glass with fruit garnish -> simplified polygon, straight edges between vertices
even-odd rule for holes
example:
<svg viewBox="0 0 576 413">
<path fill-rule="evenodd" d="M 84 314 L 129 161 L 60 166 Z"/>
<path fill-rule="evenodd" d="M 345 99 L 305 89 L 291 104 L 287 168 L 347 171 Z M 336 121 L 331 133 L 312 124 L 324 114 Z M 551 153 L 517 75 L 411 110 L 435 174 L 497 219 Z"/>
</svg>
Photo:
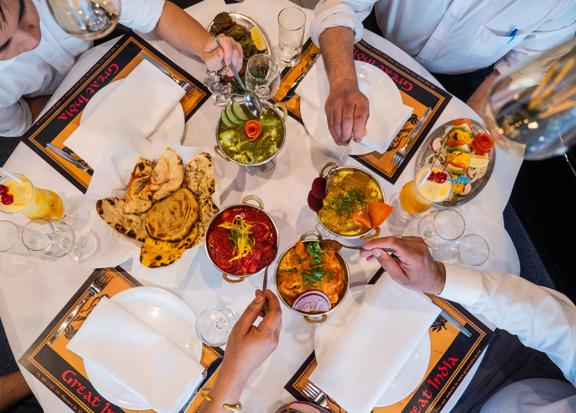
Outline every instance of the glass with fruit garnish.
<svg viewBox="0 0 576 413">
<path fill-rule="evenodd" d="M 430 209 L 433 204 L 443 202 L 451 195 L 452 189 L 452 181 L 450 173 L 444 167 L 434 166 L 430 166 L 419 169 L 415 179 L 410 181 L 404 185 L 400 193 L 393 196 L 391 202 L 394 209 L 388 221 L 389 228 L 392 233 L 397 235 L 401 234 L 406 227 L 414 218 Z"/>
<path fill-rule="evenodd" d="M 31 220 L 38 219 L 59 219 L 63 217 L 64 213 L 64 207 L 63 202 L 59 195 L 50 190 L 34 187 L 31 181 L 23 175 L 19 174 L 15 174 L 12 176 L 6 176 L 0 177 L 0 211 L 6 213 L 22 213 Z"/>
</svg>

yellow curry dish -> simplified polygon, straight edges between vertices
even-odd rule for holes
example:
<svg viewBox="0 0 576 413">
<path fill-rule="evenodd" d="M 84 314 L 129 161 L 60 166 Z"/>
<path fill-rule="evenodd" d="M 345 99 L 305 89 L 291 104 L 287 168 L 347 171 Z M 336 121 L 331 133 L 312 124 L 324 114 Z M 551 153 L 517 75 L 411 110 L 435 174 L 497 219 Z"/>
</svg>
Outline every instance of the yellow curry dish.
<svg viewBox="0 0 576 413">
<path fill-rule="evenodd" d="M 355 168 L 339 168 L 332 171 L 328 176 L 326 194 L 321 208 L 317 213 L 319 221 L 330 231 L 340 236 L 353 237 L 362 235 L 370 230 L 371 225 L 364 223 L 361 218 L 368 215 L 371 205 L 381 205 L 384 201 L 384 195 L 378 183 L 370 175 L 363 171 Z"/>
<path fill-rule="evenodd" d="M 329 311 L 341 301 L 348 289 L 348 270 L 343 258 L 335 251 L 331 249 L 323 249 L 319 241 L 298 241 L 295 245 L 285 252 L 279 261 L 276 278 L 278 292 L 287 305 L 299 311 L 312 314 Z M 325 297 L 327 309 L 322 305 L 314 307 L 308 306 L 297 308 L 298 300 L 303 294 L 309 295 L 312 290 L 317 297 Z M 311 308 L 316 308 L 316 310 L 306 311 Z"/>
</svg>

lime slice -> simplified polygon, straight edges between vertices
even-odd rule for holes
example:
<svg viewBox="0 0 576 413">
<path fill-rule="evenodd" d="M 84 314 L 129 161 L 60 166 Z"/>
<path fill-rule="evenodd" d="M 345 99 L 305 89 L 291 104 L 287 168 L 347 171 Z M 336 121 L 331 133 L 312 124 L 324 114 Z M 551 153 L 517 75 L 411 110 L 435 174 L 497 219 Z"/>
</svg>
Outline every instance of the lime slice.
<svg viewBox="0 0 576 413">
<path fill-rule="evenodd" d="M 252 39 L 255 45 L 256 49 L 260 52 L 267 50 L 267 47 L 264 35 L 260 29 L 255 26 L 251 28 L 250 33 Z"/>
<path fill-rule="evenodd" d="M 248 117 L 240 104 L 236 102 L 235 102 L 231 104 L 232 108 L 232 111 L 235 116 L 233 117 L 240 120 L 239 121 L 238 123 L 248 120 Z M 232 120 L 233 120 L 230 116 L 228 117 Z"/>
<path fill-rule="evenodd" d="M 472 154 L 470 160 L 469 168 L 483 168 L 487 167 L 489 162 L 489 158 L 487 156 L 483 156 Z"/>
</svg>

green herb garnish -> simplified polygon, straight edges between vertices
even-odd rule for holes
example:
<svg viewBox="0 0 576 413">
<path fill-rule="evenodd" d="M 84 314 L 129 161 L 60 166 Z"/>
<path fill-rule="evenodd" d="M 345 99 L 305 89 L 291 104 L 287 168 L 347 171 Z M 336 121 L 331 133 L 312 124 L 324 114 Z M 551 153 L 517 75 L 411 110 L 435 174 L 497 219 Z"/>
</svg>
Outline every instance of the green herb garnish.
<svg viewBox="0 0 576 413">
<path fill-rule="evenodd" d="M 356 206 L 363 205 L 365 204 L 365 199 L 364 195 L 361 191 L 357 190 L 351 190 L 343 194 L 339 195 L 330 200 L 329 205 L 336 210 L 340 214 L 348 215 L 352 214 L 355 210 Z"/>
</svg>

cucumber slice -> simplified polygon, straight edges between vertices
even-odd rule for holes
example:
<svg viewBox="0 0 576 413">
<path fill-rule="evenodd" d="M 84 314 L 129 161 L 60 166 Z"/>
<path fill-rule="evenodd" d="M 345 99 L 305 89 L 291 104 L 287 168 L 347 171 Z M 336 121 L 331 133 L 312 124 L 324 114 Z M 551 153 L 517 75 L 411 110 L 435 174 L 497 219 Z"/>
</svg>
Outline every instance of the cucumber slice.
<svg viewBox="0 0 576 413">
<path fill-rule="evenodd" d="M 232 104 L 232 110 L 236 118 L 241 119 L 239 120 L 244 121 L 248 120 L 248 117 L 240 104 L 236 102 L 235 102 L 233 103 Z"/>
<path fill-rule="evenodd" d="M 230 127 L 234 127 L 235 125 L 234 123 L 230 121 L 226 114 L 226 110 L 227 109 L 223 110 L 221 116 L 221 120 L 225 126 Z"/>
<path fill-rule="evenodd" d="M 242 120 L 235 116 L 233 110 L 233 104 L 228 104 L 230 105 L 227 105 L 224 112 L 225 112 L 225 115 L 230 122 L 235 125 L 238 124 L 242 123 Z"/>
</svg>

